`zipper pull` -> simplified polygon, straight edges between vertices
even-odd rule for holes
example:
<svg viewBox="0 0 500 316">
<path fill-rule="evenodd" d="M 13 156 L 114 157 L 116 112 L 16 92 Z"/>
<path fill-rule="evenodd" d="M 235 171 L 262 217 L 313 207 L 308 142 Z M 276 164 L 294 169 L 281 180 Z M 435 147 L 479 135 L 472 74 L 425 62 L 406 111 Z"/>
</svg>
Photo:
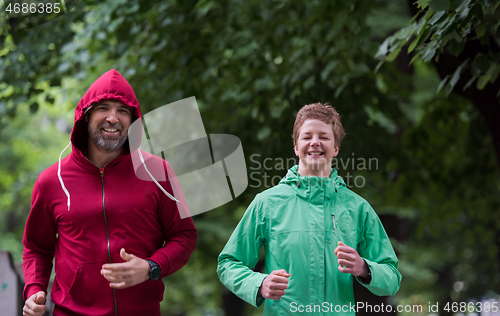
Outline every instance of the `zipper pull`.
<svg viewBox="0 0 500 316">
<path fill-rule="evenodd" d="M 336 231 L 335 217 L 334 213 L 333 215 L 332 213 L 332 216 L 333 226 Z"/>
<path fill-rule="evenodd" d="M 99 168 L 100 173 L 102 176 L 104 172 L 104 168 Z"/>
</svg>

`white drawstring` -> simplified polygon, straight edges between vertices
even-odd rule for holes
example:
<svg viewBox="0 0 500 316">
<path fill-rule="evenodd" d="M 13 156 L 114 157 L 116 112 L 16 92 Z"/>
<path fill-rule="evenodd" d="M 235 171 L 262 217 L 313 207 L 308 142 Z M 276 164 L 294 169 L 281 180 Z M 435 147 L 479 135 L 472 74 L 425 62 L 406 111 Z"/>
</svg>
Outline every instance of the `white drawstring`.
<svg viewBox="0 0 500 316">
<path fill-rule="evenodd" d="M 67 197 L 67 201 L 68 211 L 70 210 L 70 195 L 64 184 L 63 180 L 61 176 L 61 159 L 62 155 L 67 148 L 71 145 L 71 140 L 68 145 L 62 151 L 59 156 L 58 169 L 58 175 L 59 181 L 63 190 Z M 138 150 L 140 160 L 144 166 L 145 169 L 155 183 L 163 192 L 166 195 L 171 199 L 177 202 L 181 202 L 178 200 L 166 191 L 156 180 L 152 175 L 148 169 L 146 165 L 143 157 L 140 150 Z"/>
<path fill-rule="evenodd" d="M 148 168 L 147 168 L 140 149 L 138 149 L 139 157 L 145 169 L 152 179 L 156 184 L 163 192 L 166 195 L 171 199 L 175 201 L 180 203 L 180 201 L 178 200 L 166 191 L 156 180 L 149 171 Z"/>
<path fill-rule="evenodd" d="M 70 210 L 70 196 L 69 192 L 66 188 L 62 179 L 61 174 L 61 158 L 64 151 L 71 145 L 71 140 L 69 143 L 63 150 L 60 154 L 59 156 L 58 167 L 58 176 L 61 186 L 67 197 L 67 201 L 68 211 Z"/>
</svg>

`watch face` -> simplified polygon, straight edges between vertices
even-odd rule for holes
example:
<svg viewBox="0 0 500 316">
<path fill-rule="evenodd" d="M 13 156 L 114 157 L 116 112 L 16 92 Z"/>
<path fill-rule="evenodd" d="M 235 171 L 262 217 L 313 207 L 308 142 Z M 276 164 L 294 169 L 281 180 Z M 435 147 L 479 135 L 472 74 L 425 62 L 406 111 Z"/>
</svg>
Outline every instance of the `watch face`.
<svg viewBox="0 0 500 316">
<path fill-rule="evenodd" d="M 155 265 L 155 266 L 150 269 L 150 276 L 152 280 L 156 280 L 160 277 L 161 273 L 160 267 Z"/>
<path fill-rule="evenodd" d="M 161 274 L 161 269 L 159 265 L 153 261 L 151 260 L 146 260 L 150 266 L 149 272 L 149 276 L 150 280 L 156 280 L 160 278 Z"/>
</svg>

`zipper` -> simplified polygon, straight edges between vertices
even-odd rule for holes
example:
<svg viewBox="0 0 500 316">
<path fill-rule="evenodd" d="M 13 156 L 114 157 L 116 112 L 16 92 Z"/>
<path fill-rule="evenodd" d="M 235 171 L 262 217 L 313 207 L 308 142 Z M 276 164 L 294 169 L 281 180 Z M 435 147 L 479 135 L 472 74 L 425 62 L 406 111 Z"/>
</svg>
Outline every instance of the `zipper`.
<svg viewBox="0 0 500 316">
<path fill-rule="evenodd" d="M 337 230 L 335 220 L 335 216 L 332 212 L 331 219 L 331 221 L 329 221 L 329 217 L 327 217 L 328 229 L 326 235 L 326 241 L 328 244 L 331 243 L 333 238 L 334 232 L 335 231 Z"/>
<path fill-rule="evenodd" d="M 102 187 L 102 206 L 105 224 L 106 230 L 107 239 L 107 243 L 108 257 L 109 263 L 112 263 L 111 258 L 110 245 L 110 241 L 109 232 L 106 213 L 105 205 L 105 201 L 104 180 L 104 168 L 98 170 L 100 171 Z M 116 295 L 115 289 L 113 287 L 113 296 L 114 302 L 115 316 L 118 316 L 117 304 Z"/>
</svg>

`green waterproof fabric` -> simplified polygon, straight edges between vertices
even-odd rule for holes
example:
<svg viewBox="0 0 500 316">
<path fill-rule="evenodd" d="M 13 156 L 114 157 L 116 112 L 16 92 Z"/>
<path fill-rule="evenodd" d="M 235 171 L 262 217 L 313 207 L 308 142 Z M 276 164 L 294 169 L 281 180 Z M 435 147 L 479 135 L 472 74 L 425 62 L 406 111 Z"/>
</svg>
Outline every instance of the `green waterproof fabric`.
<svg viewBox="0 0 500 316">
<path fill-rule="evenodd" d="M 375 295 L 393 295 L 399 290 L 401 275 L 398 269 L 398 261 L 389 239 L 378 217 L 370 205 L 362 198 L 348 189 L 336 170 L 332 170 L 330 178 L 306 176 L 298 176 L 298 166 L 294 166 L 278 185 L 257 195 L 248 208 L 219 256 L 217 273 L 222 283 L 239 297 L 252 305 L 259 307 L 265 302 L 264 315 L 294 315 L 298 314 L 319 315 L 355 315 L 353 287 L 354 276 L 339 271 L 335 249 L 340 241 L 349 246 L 355 248 L 368 265 L 373 277 L 368 285 L 355 278 Z M 290 274 L 287 292 L 280 300 L 267 300 L 257 297 L 259 287 L 268 273 L 284 268 Z M 260 249 L 263 245 L 265 250 L 265 274 L 253 270 L 259 258 Z"/>
</svg>

